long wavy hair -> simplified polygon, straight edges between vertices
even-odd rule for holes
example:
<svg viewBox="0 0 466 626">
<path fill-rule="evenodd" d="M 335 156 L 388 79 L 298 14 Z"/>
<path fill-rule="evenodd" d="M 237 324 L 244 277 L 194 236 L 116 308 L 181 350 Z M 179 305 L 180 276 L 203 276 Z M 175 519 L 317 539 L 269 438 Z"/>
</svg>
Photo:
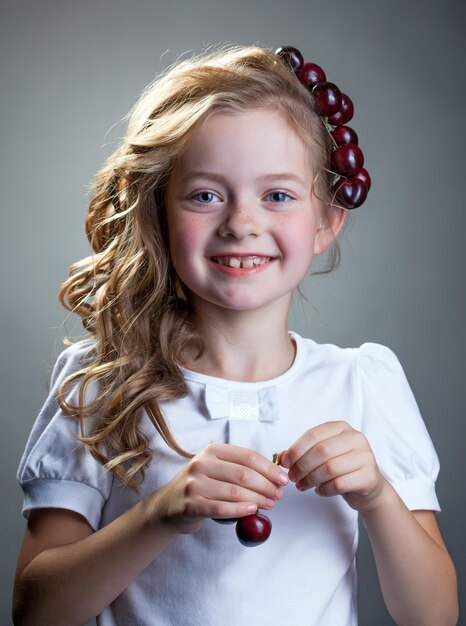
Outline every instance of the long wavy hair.
<svg viewBox="0 0 466 626">
<path fill-rule="evenodd" d="M 178 365 L 186 349 L 202 355 L 203 343 L 194 326 L 189 292 L 178 278 L 170 261 L 164 203 L 165 190 L 172 170 L 196 126 L 208 115 L 217 111 L 242 111 L 257 107 L 270 107 L 283 114 L 308 147 L 315 173 L 314 190 L 330 206 L 332 175 L 329 168 L 330 139 L 321 119 L 314 111 L 313 97 L 275 53 L 263 47 L 227 45 L 177 62 L 159 75 L 146 89 L 128 116 L 127 132 L 121 144 L 108 159 L 91 183 L 92 194 L 86 219 L 86 233 L 94 253 L 69 267 L 69 277 L 59 289 L 59 300 L 66 309 L 79 315 L 85 328 L 93 339 L 91 354 L 84 367 L 66 378 L 60 386 L 58 400 L 63 411 L 79 422 L 79 439 L 96 459 L 128 485 L 135 489 L 142 480 L 152 455 L 148 439 L 139 427 L 144 412 L 167 445 L 185 458 L 193 456 L 176 444 L 158 402 L 186 396 L 188 390 Z M 329 266 L 316 274 L 330 272 L 339 264 L 340 256 L 336 238 L 331 246 Z M 66 401 L 68 386 L 79 381 L 78 404 Z M 92 401 L 86 401 L 86 390 L 91 383 L 97 383 L 99 392 Z"/>
</svg>

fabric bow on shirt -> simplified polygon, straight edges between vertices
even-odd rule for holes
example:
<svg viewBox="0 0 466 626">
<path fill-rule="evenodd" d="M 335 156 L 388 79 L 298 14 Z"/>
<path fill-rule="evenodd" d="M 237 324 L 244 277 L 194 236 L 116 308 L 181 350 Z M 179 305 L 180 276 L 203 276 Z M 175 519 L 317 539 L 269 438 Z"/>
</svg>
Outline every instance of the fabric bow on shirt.
<svg viewBox="0 0 466 626">
<path fill-rule="evenodd" d="M 210 385 L 205 387 L 205 402 L 208 415 L 210 419 L 225 419 L 243 421 L 275 421 L 279 420 L 278 396 L 275 387 L 271 387 L 257 390 L 251 390 L 230 388 L 216 387 Z"/>
</svg>

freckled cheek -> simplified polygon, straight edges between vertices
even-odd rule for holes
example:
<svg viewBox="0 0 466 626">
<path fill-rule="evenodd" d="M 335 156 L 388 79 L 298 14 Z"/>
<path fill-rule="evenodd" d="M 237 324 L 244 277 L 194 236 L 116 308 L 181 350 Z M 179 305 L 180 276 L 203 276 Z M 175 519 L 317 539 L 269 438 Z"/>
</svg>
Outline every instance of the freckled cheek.
<svg viewBox="0 0 466 626">
<path fill-rule="evenodd" d="M 198 221 L 190 220 L 178 220 L 177 224 L 173 224 L 169 231 L 170 251 L 173 263 L 176 265 L 186 259 L 194 255 L 202 255 L 204 246 L 206 230 Z"/>
</svg>

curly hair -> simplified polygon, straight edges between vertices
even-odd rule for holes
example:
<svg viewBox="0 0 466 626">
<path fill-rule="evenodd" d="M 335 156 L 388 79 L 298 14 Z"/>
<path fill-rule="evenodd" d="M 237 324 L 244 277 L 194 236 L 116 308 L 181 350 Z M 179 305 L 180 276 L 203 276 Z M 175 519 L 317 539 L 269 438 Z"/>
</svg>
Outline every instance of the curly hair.
<svg viewBox="0 0 466 626">
<path fill-rule="evenodd" d="M 171 172 L 197 124 L 216 111 L 242 111 L 257 107 L 270 107 L 282 113 L 309 148 L 315 174 L 314 190 L 330 206 L 332 174 L 329 168 L 330 140 L 321 119 L 314 111 L 313 97 L 277 55 L 266 47 L 228 45 L 175 63 L 156 78 L 146 89 L 130 113 L 125 138 L 91 182 L 92 195 L 86 219 L 86 233 L 94 253 L 69 267 L 69 278 L 60 286 L 59 299 L 64 307 L 80 316 L 84 327 L 93 337 L 92 355 L 83 368 L 66 378 L 60 386 L 58 400 L 64 413 L 79 421 L 79 439 L 96 459 L 128 485 L 136 489 L 152 456 L 148 440 L 139 426 L 141 417 L 145 413 L 168 446 L 187 459 L 193 457 L 178 445 L 165 420 L 158 402 L 186 396 L 187 388 L 178 364 L 186 348 L 202 355 L 203 343 L 194 326 L 189 292 L 178 278 L 170 262 L 164 202 L 164 197 Z M 336 238 L 331 246 L 329 267 L 318 273 L 329 273 L 339 264 L 340 256 Z M 65 399 L 68 386 L 79 380 L 78 405 L 73 405 Z M 96 382 L 100 391 L 92 402 L 85 402 L 86 388 Z M 90 416 L 97 416 L 86 433 Z"/>
</svg>

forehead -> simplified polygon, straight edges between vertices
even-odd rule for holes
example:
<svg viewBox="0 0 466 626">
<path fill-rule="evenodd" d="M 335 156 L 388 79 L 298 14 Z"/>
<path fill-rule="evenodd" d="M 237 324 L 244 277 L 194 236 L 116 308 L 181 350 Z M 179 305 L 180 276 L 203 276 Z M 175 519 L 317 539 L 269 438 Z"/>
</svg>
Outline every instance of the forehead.
<svg viewBox="0 0 466 626">
<path fill-rule="evenodd" d="M 282 113 L 268 108 L 258 108 L 244 111 L 217 111 L 210 114 L 199 123 L 191 133 L 186 147 L 177 160 L 176 170 L 179 175 L 191 170 L 222 168 L 232 172 L 241 172 L 253 174 L 265 174 L 278 168 L 295 169 L 302 175 L 306 173 L 311 176 L 311 167 L 309 149 Z"/>
</svg>

